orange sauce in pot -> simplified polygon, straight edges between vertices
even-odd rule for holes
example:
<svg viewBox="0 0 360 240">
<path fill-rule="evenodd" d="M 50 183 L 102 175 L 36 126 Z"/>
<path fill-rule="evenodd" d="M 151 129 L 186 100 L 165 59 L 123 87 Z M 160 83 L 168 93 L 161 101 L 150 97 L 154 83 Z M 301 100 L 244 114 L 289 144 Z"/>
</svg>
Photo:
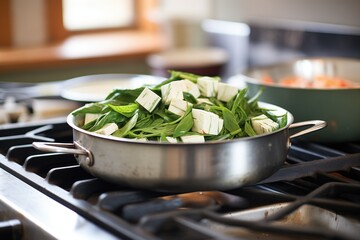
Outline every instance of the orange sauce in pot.
<svg viewBox="0 0 360 240">
<path fill-rule="evenodd" d="M 343 78 L 338 77 L 334 77 L 322 75 L 318 75 L 313 78 L 314 79 L 309 80 L 302 77 L 296 76 L 291 76 L 283 78 L 277 83 L 280 86 L 289 87 L 312 88 L 323 88 L 327 89 L 332 88 L 353 88 L 360 87 L 358 86 L 360 85 L 350 81 Z M 275 84 L 275 81 L 268 74 L 264 74 L 262 78 L 262 82 L 265 84 Z"/>
</svg>

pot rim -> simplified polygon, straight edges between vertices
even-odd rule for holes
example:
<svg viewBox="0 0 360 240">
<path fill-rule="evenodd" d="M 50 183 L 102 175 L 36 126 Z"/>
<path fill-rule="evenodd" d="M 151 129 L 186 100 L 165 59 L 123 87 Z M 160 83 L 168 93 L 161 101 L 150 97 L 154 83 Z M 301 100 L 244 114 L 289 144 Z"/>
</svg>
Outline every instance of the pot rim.
<svg viewBox="0 0 360 240">
<path fill-rule="evenodd" d="M 330 91 L 328 92 L 337 91 L 341 91 L 360 90 L 360 79 L 352 82 L 356 82 L 356 86 L 352 87 L 336 88 L 306 88 L 302 87 L 282 86 L 277 83 L 264 83 L 259 79 L 250 75 L 254 74 L 256 72 L 271 71 L 277 68 L 281 68 L 293 65 L 300 62 L 308 61 L 312 62 L 317 61 L 332 62 L 330 61 L 337 62 L 341 62 L 358 63 L 360 67 L 360 61 L 356 59 L 352 58 L 338 57 L 323 57 L 325 58 L 317 57 L 310 57 L 306 58 L 298 58 L 293 60 L 285 61 L 281 63 L 273 64 L 268 65 L 254 68 L 251 68 L 240 74 L 236 75 L 242 79 L 247 83 L 261 86 L 270 87 L 289 90 L 315 91 Z"/>
</svg>

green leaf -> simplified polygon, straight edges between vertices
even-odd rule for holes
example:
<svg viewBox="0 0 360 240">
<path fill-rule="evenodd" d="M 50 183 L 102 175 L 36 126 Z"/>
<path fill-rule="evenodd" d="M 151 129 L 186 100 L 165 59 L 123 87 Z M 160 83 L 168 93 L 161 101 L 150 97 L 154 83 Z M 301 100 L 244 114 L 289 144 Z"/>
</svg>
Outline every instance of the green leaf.
<svg viewBox="0 0 360 240">
<path fill-rule="evenodd" d="M 156 115 L 162 118 L 166 122 L 171 122 L 176 120 L 179 119 L 179 116 L 169 111 L 164 107 L 166 106 L 162 104 L 153 111 L 154 115 Z"/>
<path fill-rule="evenodd" d="M 158 90 L 162 87 L 160 86 L 163 86 L 171 82 L 175 81 L 180 80 L 179 76 L 174 75 L 170 75 L 172 76 L 168 79 L 160 83 L 152 88 L 152 90 Z"/>
<path fill-rule="evenodd" d="M 177 78 L 180 79 L 187 79 L 195 83 L 196 83 L 198 78 L 202 76 L 186 72 L 170 70 L 171 77 Z M 220 77 L 218 76 L 212 76 L 215 80 L 220 81 Z"/>
<path fill-rule="evenodd" d="M 162 134 L 166 136 L 172 136 L 176 126 L 177 125 L 174 124 L 170 125 L 161 125 L 156 127 L 152 127 L 137 129 L 132 129 L 131 133 L 129 133 L 129 136 L 138 138 L 142 138 L 157 137 L 161 136 Z"/>
<path fill-rule="evenodd" d="M 170 70 L 171 77 L 179 79 L 186 79 L 191 81 L 195 83 L 196 83 L 198 78 L 202 76 L 200 76 L 195 74 L 185 72 Z"/>
<path fill-rule="evenodd" d="M 251 124 L 247 121 L 245 124 L 245 132 L 250 136 L 255 136 L 257 135 L 253 128 Z"/>
<path fill-rule="evenodd" d="M 284 116 L 280 117 L 279 121 L 278 119 L 279 129 L 280 129 L 286 126 L 287 125 L 287 121 L 288 115 L 289 114 L 285 113 Z"/>
<path fill-rule="evenodd" d="M 197 104 L 197 100 L 196 99 L 191 93 L 187 92 L 183 92 L 183 94 L 184 100 L 193 104 Z"/>
<path fill-rule="evenodd" d="M 129 118 L 133 116 L 137 111 L 139 108 L 138 104 L 134 103 L 130 103 L 132 104 L 125 105 L 121 105 L 121 106 L 109 104 L 107 105 L 110 107 L 115 111 Z"/>
<path fill-rule="evenodd" d="M 103 113 L 104 109 L 106 105 L 98 103 L 90 103 L 88 104 L 87 104 L 82 107 L 77 109 L 72 112 L 72 115 L 76 116 L 77 115 L 83 114 L 90 113 L 98 114 Z"/>
<path fill-rule="evenodd" d="M 245 100 L 245 97 L 247 90 L 246 88 L 238 92 L 238 93 L 234 99 L 233 97 L 233 101 L 229 102 L 229 106 L 227 106 L 234 114 L 236 110 L 239 107 L 241 107 L 241 102 Z"/>
<path fill-rule="evenodd" d="M 136 124 L 138 118 L 138 114 L 136 112 L 131 119 L 121 128 L 115 131 L 112 135 L 118 137 L 125 137 L 128 133 Z"/>
<path fill-rule="evenodd" d="M 161 133 L 159 139 L 159 141 L 164 142 L 169 142 L 166 138 L 167 136 L 163 133 Z"/>
<path fill-rule="evenodd" d="M 117 104 L 115 105 L 125 105 L 129 104 L 134 103 L 136 99 L 140 94 L 143 91 L 144 87 L 139 87 L 141 88 L 131 89 L 116 89 L 111 92 L 102 103 L 105 104 L 110 103 L 110 101 L 116 101 Z"/>
<path fill-rule="evenodd" d="M 110 123 L 115 123 L 120 124 L 125 122 L 129 119 L 124 116 L 114 111 L 109 111 L 98 118 L 94 125 L 89 129 L 87 130 L 91 131 L 95 131 L 103 127 L 105 124 Z"/>
<path fill-rule="evenodd" d="M 224 107 L 222 109 L 223 114 L 224 124 L 225 129 L 229 131 L 231 135 L 235 135 L 241 130 L 236 120 L 236 118 L 234 114 L 228 109 Z"/>
<path fill-rule="evenodd" d="M 193 125 L 193 119 L 191 111 L 183 118 L 182 119 L 176 127 L 174 132 L 173 137 L 179 137 L 184 135 L 191 130 L 191 129 Z"/>
<path fill-rule="evenodd" d="M 273 121 L 278 123 L 279 125 L 279 129 L 285 127 L 287 123 L 287 111 L 285 114 L 278 116 L 280 115 L 276 115 L 269 111 L 264 111 L 263 113 Z"/>
</svg>

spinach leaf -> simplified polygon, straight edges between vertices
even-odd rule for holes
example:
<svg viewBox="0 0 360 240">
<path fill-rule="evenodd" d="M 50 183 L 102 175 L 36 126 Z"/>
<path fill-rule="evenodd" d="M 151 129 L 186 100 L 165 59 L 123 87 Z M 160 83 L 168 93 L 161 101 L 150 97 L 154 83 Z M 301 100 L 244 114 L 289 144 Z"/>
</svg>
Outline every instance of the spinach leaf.
<svg viewBox="0 0 360 240">
<path fill-rule="evenodd" d="M 208 141 L 215 141 L 232 139 L 233 137 L 230 133 L 226 133 L 226 134 L 213 135 L 209 135 L 205 136 L 205 140 Z"/>
<path fill-rule="evenodd" d="M 275 115 L 275 114 L 270 111 L 272 110 L 265 109 L 261 109 L 263 114 L 264 114 L 273 121 L 279 124 L 279 129 L 285 127 L 287 123 L 287 113 L 285 113 L 281 115 Z"/>
<path fill-rule="evenodd" d="M 144 87 L 139 87 L 141 88 L 131 89 L 116 89 L 111 92 L 102 103 L 105 104 L 110 102 L 111 101 L 117 101 L 117 105 L 126 105 L 132 103 L 134 103 L 136 99 L 140 94 L 143 91 Z"/>
<path fill-rule="evenodd" d="M 139 109 L 139 105 L 136 103 L 130 103 L 132 104 L 117 106 L 119 105 L 115 105 L 109 104 L 107 105 L 115 111 L 129 118 L 133 116 L 137 111 Z"/>
<path fill-rule="evenodd" d="M 161 125 L 156 127 L 152 126 L 146 128 L 136 129 L 132 129 L 132 130 L 128 135 L 132 137 L 139 138 L 159 137 L 160 136 L 163 134 L 167 136 L 172 136 L 176 126 L 177 125 L 174 124 L 170 125 Z"/>
<path fill-rule="evenodd" d="M 202 76 L 200 76 L 195 74 L 184 72 L 171 70 L 169 71 L 172 77 L 180 79 L 186 79 L 191 81 L 195 83 L 196 83 L 198 78 Z"/>
<path fill-rule="evenodd" d="M 112 135 L 114 136 L 121 137 L 125 137 L 128 133 L 136 124 L 138 118 L 138 114 L 136 112 L 125 125 L 121 128 L 115 131 Z"/>
<path fill-rule="evenodd" d="M 280 117 L 279 121 L 278 119 L 279 129 L 280 129 L 286 126 L 287 124 L 287 118 L 288 116 L 286 112 L 282 117 Z"/>
<path fill-rule="evenodd" d="M 160 106 L 155 109 L 153 113 L 161 118 L 166 122 L 171 122 L 179 118 L 179 116 L 169 111 L 165 107 L 165 105 L 161 104 Z"/>
<path fill-rule="evenodd" d="M 250 122 L 249 124 L 248 120 L 245 124 L 245 131 L 249 136 L 253 136 L 257 135 L 252 126 Z"/>
<path fill-rule="evenodd" d="M 188 132 L 189 132 L 193 125 L 193 119 L 191 111 L 189 111 L 187 115 L 184 117 L 182 119 L 176 127 L 174 131 L 173 137 L 179 137 L 184 135 Z"/>
<path fill-rule="evenodd" d="M 176 77 L 180 79 L 187 79 L 195 83 L 196 83 L 198 78 L 202 76 L 186 72 L 170 70 L 169 72 L 170 72 L 172 77 Z M 220 79 L 220 77 L 218 76 L 212 76 L 212 78 L 214 78 L 219 81 Z"/>
<path fill-rule="evenodd" d="M 105 124 L 110 123 L 117 123 L 118 125 L 127 121 L 129 119 L 115 111 L 109 111 L 98 118 L 94 125 L 89 129 L 86 129 L 90 131 L 95 131 L 103 127 Z"/>
<path fill-rule="evenodd" d="M 197 104 L 197 100 L 196 99 L 191 93 L 187 92 L 183 92 L 183 94 L 184 100 L 193 104 Z"/>
<path fill-rule="evenodd" d="M 166 80 L 153 87 L 152 90 L 158 90 L 162 87 L 160 86 L 163 86 L 171 82 L 178 80 L 180 80 L 179 76 L 171 74 L 170 78 L 169 78 Z"/>
<path fill-rule="evenodd" d="M 229 131 L 231 135 L 235 135 L 241 131 L 241 130 L 236 120 L 236 118 L 234 114 L 228 109 L 224 107 L 223 106 L 222 110 L 224 122 L 224 128 Z"/>
<path fill-rule="evenodd" d="M 75 115 L 90 113 L 99 114 L 104 112 L 104 107 L 105 109 L 106 105 L 99 103 L 90 103 L 88 104 L 87 104 L 82 107 L 77 109 L 72 112 L 72 115 L 77 116 Z"/>
<path fill-rule="evenodd" d="M 245 99 L 245 95 L 247 91 L 247 89 L 245 88 L 238 92 L 238 93 L 235 98 L 232 99 L 232 101 L 230 101 L 227 107 L 234 113 L 235 113 L 236 109 L 242 105 L 240 105 Z"/>
</svg>

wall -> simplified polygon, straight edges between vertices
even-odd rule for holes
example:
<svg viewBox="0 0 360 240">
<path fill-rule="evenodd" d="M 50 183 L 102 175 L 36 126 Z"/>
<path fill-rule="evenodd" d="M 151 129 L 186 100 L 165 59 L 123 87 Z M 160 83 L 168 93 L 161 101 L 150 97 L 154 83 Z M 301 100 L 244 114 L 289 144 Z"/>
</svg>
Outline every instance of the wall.
<svg viewBox="0 0 360 240">
<path fill-rule="evenodd" d="M 309 21 L 325 23 L 345 25 L 360 27 L 360 0 L 225 0 L 214 0 L 214 4 L 215 18 L 236 21 L 242 21 L 254 18 L 274 18 L 286 20 L 294 20 Z"/>
<path fill-rule="evenodd" d="M 163 24 L 164 30 L 168 33 L 173 46 L 186 45 L 199 45 L 204 42 L 200 39 L 203 36 L 197 32 L 200 28 L 200 23 L 202 19 L 209 18 L 213 18 L 234 21 L 243 21 L 255 18 L 273 18 L 289 20 L 298 20 L 347 25 L 360 27 L 360 0 L 354 0 L 253 0 L 160 0 L 160 7 L 157 13 L 157 20 Z M 24 46 L 40 44 L 46 42 L 46 27 L 43 14 L 45 0 L 12 0 L 13 14 L 15 24 L 13 33 L 14 43 L 17 46 Z"/>
<path fill-rule="evenodd" d="M 291 20 L 314 21 L 326 23 L 350 25 L 351 26 L 360 27 L 360 0 L 354 0 L 236 0 L 159 0 L 160 4 L 160 8 L 156 14 L 156 19 L 162 24 L 164 33 L 167 34 L 169 41 L 169 47 L 198 46 L 206 45 L 206 40 L 201 28 L 201 20 L 208 18 L 212 18 L 233 21 L 244 21 L 256 18 L 273 18 Z M 45 0 L 12 0 L 14 23 L 13 39 L 16 46 L 28 46 L 41 44 L 46 41 L 46 27 L 43 14 Z M 149 73 L 149 70 L 144 59 L 109 64 L 52 70 L 21 72 L 0 75 L 0 81 L 47 81 L 60 80 L 75 76 L 87 74 L 123 72 L 126 73 Z"/>
<path fill-rule="evenodd" d="M 13 46 L 22 47 L 38 45 L 42 44 L 46 42 L 46 24 L 44 12 L 44 0 L 29 0 L 25 1 L 21 0 L 11 0 L 12 18 L 13 27 L 12 25 L 12 32 Z"/>
</svg>

